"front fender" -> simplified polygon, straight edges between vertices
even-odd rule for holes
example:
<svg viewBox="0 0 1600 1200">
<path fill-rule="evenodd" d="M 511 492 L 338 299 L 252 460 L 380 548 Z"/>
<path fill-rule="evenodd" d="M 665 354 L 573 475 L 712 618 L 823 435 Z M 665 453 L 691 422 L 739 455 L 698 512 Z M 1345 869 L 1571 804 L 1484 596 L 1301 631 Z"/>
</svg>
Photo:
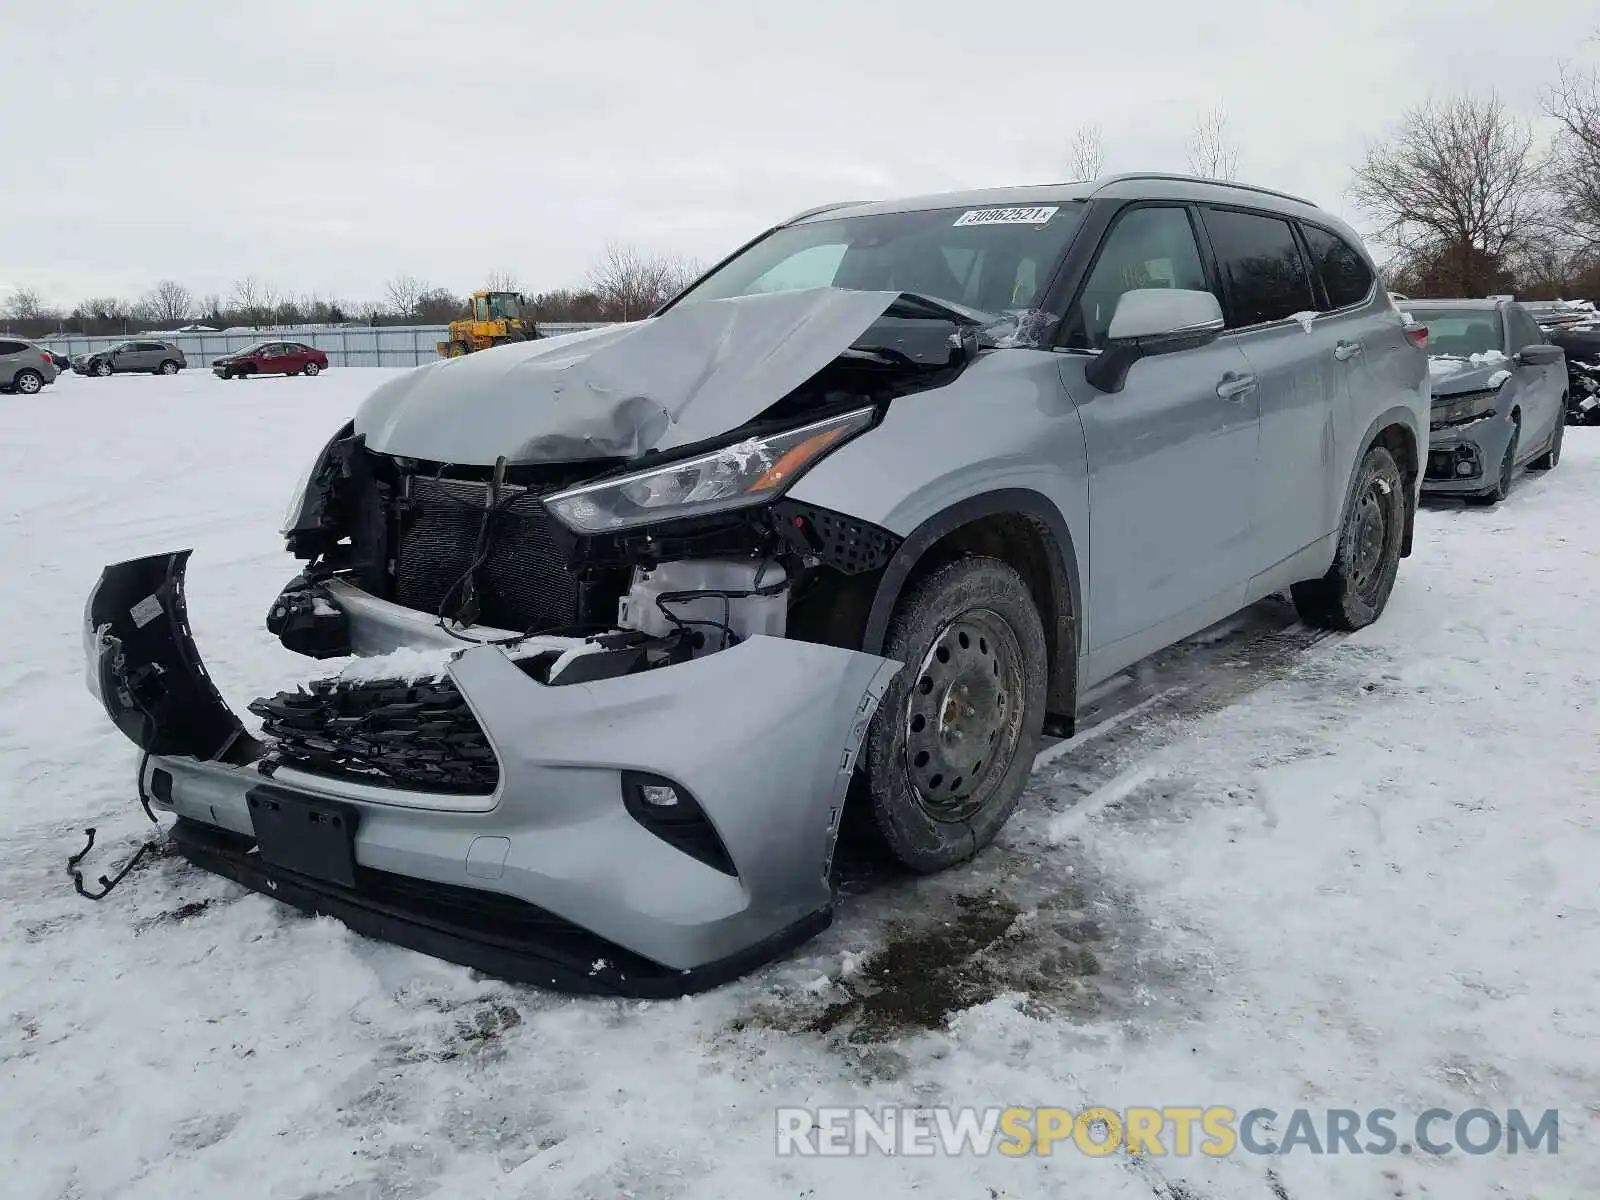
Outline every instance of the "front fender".
<svg viewBox="0 0 1600 1200">
<path fill-rule="evenodd" d="M 189 628 L 184 592 L 185 571 L 192 550 L 186 549 L 122 562 L 105 568 L 86 601 L 83 632 L 87 685 L 118 729 L 146 754 L 216 760 L 253 743 L 235 714 L 226 705 L 204 667 Z"/>
</svg>

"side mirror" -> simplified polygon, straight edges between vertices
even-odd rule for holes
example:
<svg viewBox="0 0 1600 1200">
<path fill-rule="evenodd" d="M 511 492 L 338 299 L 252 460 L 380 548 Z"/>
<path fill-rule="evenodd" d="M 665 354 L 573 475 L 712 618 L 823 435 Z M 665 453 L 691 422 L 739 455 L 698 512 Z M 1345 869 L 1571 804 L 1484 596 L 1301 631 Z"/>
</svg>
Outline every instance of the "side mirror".
<svg viewBox="0 0 1600 1200">
<path fill-rule="evenodd" d="M 1564 355 L 1562 348 L 1551 344 L 1536 343 L 1525 347 L 1516 354 L 1515 361 L 1521 366 L 1546 366 L 1555 365 L 1563 359 Z"/>
<path fill-rule="evenodd" d="M 1085 371 L 1087 382 L 1102 392 L 1113 393 L 1121 391 L 1132 365 L 1143 357 L 1197 348 L 1214 340 L 1226 325 L 1217 298 L 1208 291 L 1173 289 L 1134 289 L 1120 296 L 1109 326 L 1105 346 Z"/>
</svg>

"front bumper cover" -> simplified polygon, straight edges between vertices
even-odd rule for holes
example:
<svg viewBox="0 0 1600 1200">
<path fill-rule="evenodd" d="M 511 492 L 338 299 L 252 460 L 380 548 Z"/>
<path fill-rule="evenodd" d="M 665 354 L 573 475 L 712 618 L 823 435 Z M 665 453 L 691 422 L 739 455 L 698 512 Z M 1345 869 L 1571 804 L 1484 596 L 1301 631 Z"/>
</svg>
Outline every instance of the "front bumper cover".
<svg viewBox="0 0 1600 1200">
<path fill-rule="evenodd" d="M 88 600 L 85 634 L 89 682 L 115 724 L 146 753 L 139 783 L 153 804 L 178 815 L 172 839 L 190 861 L 306 910 L 338 917 L 357 931 L 508 978 L 566 990 L 647 996 L 680 995 L 717 985 L 815 934 L 831 920 L 830 865 L 847 786 L 868 724 L 899 664 L 873 655 L 805 642 L 758 636 L 716 654 L 632 675 L 559 685 L 540 684 L 501 648 L 481 644 L 456 653 L 446 670 L 493 745 L 501 772 L 493 795 L 458 796 L 406 791 L 263 766 L 262 751 L 210 683 L 190 635 L 182 593 L 188 550 L 109 566 Z M 623 794 L 626 778 L 667 781 L 702 813 L 725 852 L 732 874 L 692 855 L 642 820 Z M 325 822 L 339 815 L 350 848 L 340 870 L 309 852 L 287 867 L 280 835 L 261 826 L 263 802 L 281 800 L 287 811 Z M 406 622 L 383 613 L 380 634 L 368 640 L 354 615 L 355 643 L 384 644 Z M 305 835 L 304 843 L 339 856 L 333 842 Z"/>
<path fill-rule="evenodd" d="M 1495 414 L 1462 424 L 1431 431 L 1423 483 L 1423 493 L 1450 495 L 1481 493 L 1495 484 L 1514 427 L 1508 418 Z M 1465 461 L 1471 468 L 1471 474 L 1460 475 L 1454 465 Z"/>
</svg>

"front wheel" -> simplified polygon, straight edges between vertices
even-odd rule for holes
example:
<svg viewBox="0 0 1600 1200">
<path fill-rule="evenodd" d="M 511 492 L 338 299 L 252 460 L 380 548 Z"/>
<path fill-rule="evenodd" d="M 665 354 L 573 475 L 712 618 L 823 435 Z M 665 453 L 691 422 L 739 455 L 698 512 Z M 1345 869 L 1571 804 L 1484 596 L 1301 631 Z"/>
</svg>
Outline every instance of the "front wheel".
<svg viewBox="0 0 1600 1200">
<path fill-rule="evenodd" d="M 1360 629 L 1376 620 L 1385 607 L 1397 575 L 1408 505 L 1403 476 L 1391 452 L 1380 444 L 1370 447 L 1360 463 L 1342 522 L 1333 565 L 1323 577 L 1293 584 L 1290 592 L 1298 614 L 1305 623 L 1319 628 L 1349 631 Z"/>
<path fill-rule="evenodd" d="M 1552 470 L 1559 462 L 1564 434 L 1567 399 L 1563 397 L 1561 403 L 1562 408 L 1546 451 L 1529 464 L 1530 469 L 1544 471 Z"/>
<path fill-rule="evenodd" d="M 892 617 L 883 654 L 905 664 L 889 687 L 869 730 L 863 754 L 867 784 L 862 800 L 871 806 L 863 824 L 869 838 L 907 868 L 923 873 L 943 869 L 970 857 L 993 840 L 1015 807 L 1032 765 L 1044 718 L 1048 673 L 1048 650 L 1043 625 L 1028 586 L 1016 570 L 998 559 L 970 556 L 938 568 L 910 589 Z"/>
<path fill-rule="evenodd" d="M 95 364 L 93 368 L 93 373 L 99 377 L 109 377 L 113 372 L 112 367 L 108 362 L 100 361 Z"/>
<path fill-rule="evenodd" d="M 1520 438 L 1520 425 L 1515 423 L 1502 460 L 1495 485 L 1483 493 L 1463 497 L 1468 506 L 1486 507 L 1495 505 L 1507 498 L 1511 490 L 1514 477 L 1516 456 Z"/>
<path fill-rule="evenodd" d="M 303 368 L 303 373 L 308 376 L 314 376 L 320 373 L 320 366 L 315 362 L 307 362 Z"/>
</svg>

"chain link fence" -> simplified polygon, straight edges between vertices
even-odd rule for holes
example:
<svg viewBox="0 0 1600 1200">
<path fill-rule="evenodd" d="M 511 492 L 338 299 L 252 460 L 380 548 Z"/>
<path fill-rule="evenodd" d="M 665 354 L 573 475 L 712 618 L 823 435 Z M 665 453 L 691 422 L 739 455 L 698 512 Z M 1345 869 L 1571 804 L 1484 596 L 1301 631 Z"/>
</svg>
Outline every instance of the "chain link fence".
<svg viewBox="0 0 1600 1200">
<path fill-rule="evenodd" d="M 369 327 L 304 327 L 208 332 L 148 333 L 120 336 L 51 335 L 35 342 L 68 358 L 97 352 L 128 342 L 160 340 L 176 344 L 183 352 L 190 367 L 208 367 L 217 358 L 259 342 L 279 340 L 311 345 L 327 353 L 331 367 L 411 367 L 438 360 L 437 342 L 448 340 L 448 325 L 430 325 Z M 606 323 L 550 323 L 540 323 L 539 331 L 546 337 L 597 327 Z"/>
</svg>

